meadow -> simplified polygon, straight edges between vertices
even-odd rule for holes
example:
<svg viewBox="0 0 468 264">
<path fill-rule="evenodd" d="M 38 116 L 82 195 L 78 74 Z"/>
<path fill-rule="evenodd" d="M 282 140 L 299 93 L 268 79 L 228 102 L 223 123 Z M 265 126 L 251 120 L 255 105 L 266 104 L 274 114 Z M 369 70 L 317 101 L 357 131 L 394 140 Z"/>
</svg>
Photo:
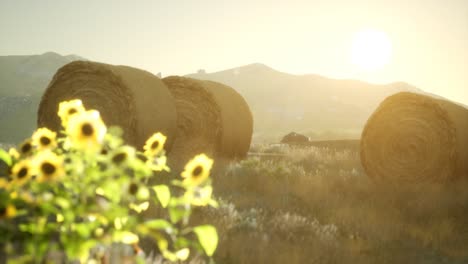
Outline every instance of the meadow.
<svg viewBox="0 0 468 264">
<path fill-rule="evenodd" d="M 221 204 L 219 209 L 202 208 L 195 212 L 192 220 L 201 223 L 209 222 L 217 226 L 220 242 L 215 257 L 216 263 L 461 263 L 468 263 L 468 201 L 467 184 L 458 182 L 444 185 L 406 185 L 390 186 L 384 183 L 377 183 L 368 178 L 360 164 L 359 146 L 309 147 L 258 144 L 252 146 L 251 152 L 257 153 L 244 160 L 232 163 L 219 161 L 213 175 L 214 194 Z"/>
</svg>

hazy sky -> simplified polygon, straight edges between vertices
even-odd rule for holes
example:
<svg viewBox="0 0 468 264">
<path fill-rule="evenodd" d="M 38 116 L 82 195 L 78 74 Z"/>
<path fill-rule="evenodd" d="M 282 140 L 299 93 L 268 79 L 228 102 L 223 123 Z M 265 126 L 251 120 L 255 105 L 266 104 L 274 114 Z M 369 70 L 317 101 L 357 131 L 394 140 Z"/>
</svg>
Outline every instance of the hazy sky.
<svg viewBox="0 0 468 264">
<path fill-rule="evenodd" d="M 129 65 L 165 75 L 191 73 L 201 68 L 211 72 L 257 62 L 263 63 L 281 71 L 297 74 L 314 73 L 334 78 L 350 78 L 379 83 L 398 81 L 408 82 L 428 91 L 468 104 L 468 0 L 391 0 L 387 1 L 371 0 L 354 1 L 350 0 L 285 0 L 281 1 L 205 0 L 128 1 L 106 0 L 93 1 L 39 0 L 0 0 L 0 55 L 15 55 L 40 54 L 50 50 L 64 55 L 76 54 L 92 60 L 115 64 Z M 379 70 L 368 72 L 351 63 L 351 48 L 354 35 L 362 29 L 372 29 L 381 31 L 388 35 L 392 46 L 391 62 Z"/>
</svg>

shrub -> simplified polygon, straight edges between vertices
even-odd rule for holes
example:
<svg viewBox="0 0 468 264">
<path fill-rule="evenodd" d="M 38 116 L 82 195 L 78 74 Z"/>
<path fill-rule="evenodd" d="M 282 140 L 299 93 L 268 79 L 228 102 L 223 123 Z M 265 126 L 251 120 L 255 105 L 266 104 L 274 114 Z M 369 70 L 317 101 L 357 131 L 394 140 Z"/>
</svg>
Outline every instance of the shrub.
<svg viewBox="0 0 468 264">
<path fill-rule="evenodd" d="M 164 150 L 165 136 L 158 132 L 148 139 L 142 152 L 123 143 L 121 130 L 115 127 L 107 128 L 96 110 L 85 110 L 80 100 L 73 100 L 59 104 L 59 114 L 64 129 L 57 134 L 46 128 L 39 128 L 18 149 L 12 148 L 7 152 L 0 148 L 0 158 L 7 166 L 8 171 L 0 175 L 0 245 L 11 260 L 19 262 L 42 261 L 49 252 L 63 251 L 69 259 L 90 260 L 90 249 L 115 243 L 133 244 L 135 251 L 139 252 L 138 241 L 143 236 L 149 236 L 155 239 L 162 256 L 170 261 L 187 260 L 192 250 L 211 257 L 216 249 L 218 239 L 216 229 L 210 225 L 190 226 L 188 221 L 193 207 L 212 206 L 216 208 L 217 204 L 212 198 L 212 188 L 209 176 L 213 161 L 204 154 L 198 155 L 185 166 L 181 179 L 172 179 L 169 184 L 157 184 L 149 187 L 149 179 L 163 181 L 161 171 L 169 171 Z M 146 220 L 142 213 L 147 210 L 151 203 L 163 208 L 167 214 Z"/>
</svg>

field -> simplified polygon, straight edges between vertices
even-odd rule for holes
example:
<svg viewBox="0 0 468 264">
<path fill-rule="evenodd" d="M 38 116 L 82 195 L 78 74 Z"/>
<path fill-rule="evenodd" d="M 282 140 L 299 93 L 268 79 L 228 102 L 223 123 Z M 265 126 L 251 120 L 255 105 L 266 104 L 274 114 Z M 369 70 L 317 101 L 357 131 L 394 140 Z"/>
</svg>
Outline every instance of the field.
<svg viewBox="0 0 468 264">
<path fill-rule="evenodd" d="M 220 244 L 215 257 L 216 263 L 468 263 L 468 198 L 467 185 L 458 183 L 443 187 L 438 185 L 412 186 L 391 186 L 375 183 L 366 176 L 360 164 L 358 144 L 347 144 L 343 148 L 335 144 L 327 147 L 299 147 L 254 145 L 250 151 L 257 153 L 242 161 L 226 165 L 218 160 L 218 167 L 213 174 L 215 194 L 221 203 L 221 209 L 204 209 L 196 212 L 194 221 L 215 223 L 220 235 Z"/>
</svg>

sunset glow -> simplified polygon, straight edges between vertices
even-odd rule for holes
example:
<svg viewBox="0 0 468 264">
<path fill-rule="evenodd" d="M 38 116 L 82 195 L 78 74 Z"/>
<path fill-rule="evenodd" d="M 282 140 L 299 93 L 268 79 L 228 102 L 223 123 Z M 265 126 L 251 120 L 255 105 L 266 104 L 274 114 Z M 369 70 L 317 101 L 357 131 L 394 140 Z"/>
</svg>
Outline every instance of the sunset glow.
<svg viewBox="0 0 468 264">
<path fill-rule="evenodd" d="M 392 44 L 390 39 L 387 34 L 381 31 L 375 30 L 362 30 L 354 35 L 351 50 L 351 60 L 353 64 L 366 71 L 373 71 L 378 70 L 382 68 L 390 62 L 392 54 Z"/>
</svg>

